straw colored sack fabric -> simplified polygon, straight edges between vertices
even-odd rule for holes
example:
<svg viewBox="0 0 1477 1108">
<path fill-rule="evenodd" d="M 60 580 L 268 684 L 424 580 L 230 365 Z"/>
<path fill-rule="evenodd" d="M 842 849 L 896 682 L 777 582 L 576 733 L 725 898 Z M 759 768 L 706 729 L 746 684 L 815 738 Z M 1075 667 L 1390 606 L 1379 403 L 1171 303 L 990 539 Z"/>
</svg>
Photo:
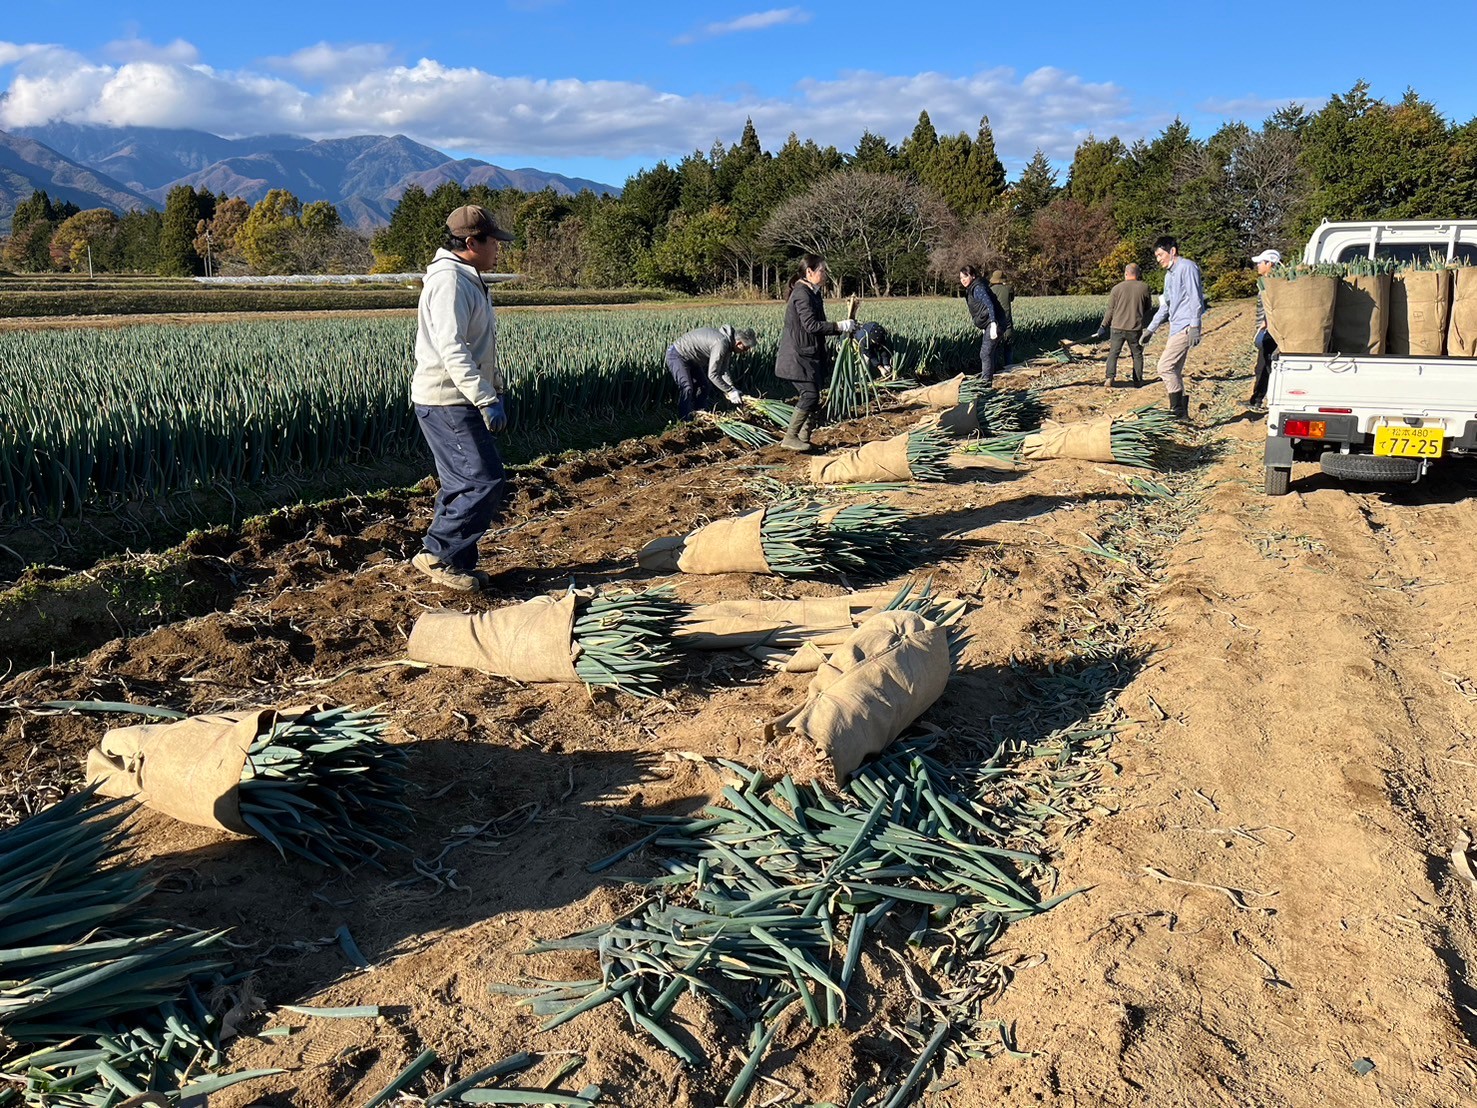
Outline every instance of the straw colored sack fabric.
<svg viewBox="0 0 1477 1108">
<path fill-rule="evenodd" d="M 766 730 L 770 738 L 798 737 L 814 752 L 820 773 L 838 787 L 869 755 L 881 751 L 940 698 L 952 671 L 947 631 L 916 613 L 904 611 L 885 611 L 866 621 L 836 650 L 811 680 L 806 705 L 772 722 Z"/>
<path fill-rule="evenodd" d="M 1283 354 L 1323 354 L 1329 350 L 1340 279 L 1333 277 L 1303 274 L 1294 280 L 1270 277 L 1265 279 L 1262 294 L 1268 329 Z"/>
<path fill-rule="evenodd" d="M 1386 353 L 1395 356 L 1439 356 L 1443 353 L 1451 304 L 1451 271 L 1411 271 L 1394 274 L 1392 278 Z"/>
<path fill-rule="evenodd" d="M 816 485 L 901 481 L 913 480 L 907 455 L 908 434 L 904 433 L 889 439 L 871 442 L 861 447 L 836 454 L 811 458 L 810 481 Z"/>
<path fill-rule="evenodd" d="M 137 725 L 110 729 L 86 758 L 87 783 L 96 783 L 101 796 L 132 798 L 154 810 L 186 823 L 247 835 L 254 834 L 239 816 L 239 787 L 248 752 L 255 739 L 281 719 L 292 719 L 319 709 L 315 706 L 282 710 L 263 709 L 243 714 L 203 715 L 169 723 Z"/>
<path fill-rule="evenodd" d="M 1447 336 L 1447 356 L 1468 358 L 1477 357 L 1477 267 L 1467 267 L 1452 271 L 1451 313 Z"/>
<path fill-rule="evenodd" d="M 419 618 L 411 632 L 407 654 L 412 660 L 434 665 L 470 668 L 525 682 L 555 682 L 574 683 L 580 680 L 574 668 L 573 628 L 577 597 L 568 593 L 558 598 L 538 597 L 527 602 L 477 614 L 444 611 L 428 612 Z"/>
<path fill-rule="evenodd" d="M 675 634 L 677 641 L 686 649 L 705 650 L 742 649 L 763 644 L 792 647 L 830 632 L 842 631 L 847 636 L 859 622 L 881 610 L 892 600 L 891 590 L 869 590 L 839 597 L 786 600 L 733 600 L 695 606 L 689 610 Z"/>
<path fill-rule="evenodd" d="M 934 408 L 951 408 L 959 405 L 961 388 L 966 376 L 962 374 L 955 378 L 930 386 L 911 389 L 902 392 L 899 398 L 904 405 L 922 405 Z"/>
<path fill-rule="evenodd" d="M 734 518 L 714 521 L 682 537 L 659 538 L 647 544 L 637 555 L 638 565 L 646 569 L 697 574 L 736 572 L 767 574 L 772 572 L 764 556 L 762 540 L 763 509 Z"/>
<path fill-rule="evenodd" d="M 1063 425 L 1047 419 L 1038 431 L 1026 437 L 1022 445 L 1022 456 L 1030 461 L 1054 458 L 1069 458 L 1102 462 L 1113 462 L 1111 433 L 1112 417 L 1101 417 L 1091 421 Z"/>
<path fill-rule="evenodd" d="M 1338 284 L 1330 349 L 1336 353 L 1355 355 L 1382 355 L 1385 351 L 1385 339 L 1391 280 L 1389 273 L 1343 277 Z"/>
<path fill-rule="evenodd" d="M 981 431 L 975 404 L 971 402 L 957 404 L 950 408 L 929 413 L 920 418 L 914 425 L 918 428 L 936 426 L 946 433 L 958 437 L 966 437 L 978 435 Z"/>
</svg>

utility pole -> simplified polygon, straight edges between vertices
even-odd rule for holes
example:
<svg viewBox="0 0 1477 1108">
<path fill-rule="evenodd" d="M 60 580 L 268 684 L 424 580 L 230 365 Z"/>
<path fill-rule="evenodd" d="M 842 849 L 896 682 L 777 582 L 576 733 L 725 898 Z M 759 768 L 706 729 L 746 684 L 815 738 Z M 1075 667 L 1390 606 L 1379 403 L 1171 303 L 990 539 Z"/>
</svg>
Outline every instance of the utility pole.
<svg viewBox="0 0 1477 1108">
<path fill-rule="evenodd" d="M 93 265 L 91 251 L 89 241 L 86 245 L 88 261 L 89 275 L 89 279 L 92 280 L 94 275 L 93 270 Z"/>
</svg>

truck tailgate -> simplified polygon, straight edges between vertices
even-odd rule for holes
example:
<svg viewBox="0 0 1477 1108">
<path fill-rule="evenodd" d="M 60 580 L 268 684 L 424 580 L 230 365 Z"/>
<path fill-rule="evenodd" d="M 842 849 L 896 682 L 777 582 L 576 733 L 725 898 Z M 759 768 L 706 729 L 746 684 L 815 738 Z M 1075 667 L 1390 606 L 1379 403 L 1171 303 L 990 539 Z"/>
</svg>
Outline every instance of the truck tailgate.
<svg viewBox="0 0 1477 1108">
<path fill-rule="evenodd" d="M 1447 420 L 1448 433 L 1459 434 L 1466 420 L 1477 418 L 1477 359 L 1289 355 L 1279 358 L 1273 377 L 1270 397 L 1273 409 L 1316 411 L 1320 406 L 1352 409 L 1364 433 L 1390 418 L 1418 417 Z"/>
</svg>

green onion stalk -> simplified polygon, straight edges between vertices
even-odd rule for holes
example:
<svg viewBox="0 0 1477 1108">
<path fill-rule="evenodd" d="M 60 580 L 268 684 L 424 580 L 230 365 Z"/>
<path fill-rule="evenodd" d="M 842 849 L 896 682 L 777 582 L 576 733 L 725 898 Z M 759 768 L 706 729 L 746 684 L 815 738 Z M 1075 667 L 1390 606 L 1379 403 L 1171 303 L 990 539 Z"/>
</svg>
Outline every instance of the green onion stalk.
<svg viewBox="0 0 1477 1108">
<path fill-rule="evenodd" d="M 947 460 L 951 451 L 952 441 L 948 435 L 937 427 L 930 426 L 914 429 L 908 433 L 907 452 L 910 473 L 915 480 L 926 482 L 940 482 L 945 480 L 948 474 Z"/>
<path fill-rule="evenodd" d="M 724 418 L 717 418 L 714 422 L 718 430 L 727 437 L 749 448 L 760 449 L 774 445 L 778 442 L 777 438 L 765 430 L 740 419 Z"/>
<path fill-rule="evenodd" d="M 750 397 L 745 399 L 745 406 L 781 429 L 787 428 L 794 415 L 795 410 L 794 406 L 781 401 L 760 397 Z"/>
<path fill-rule="evenodd" d="M 832 515 L 824 533 L 828 561 L 832 568 L 844 574 L 889 574 L 906 568 L 916 562 L 917 542 L 904 528 L 909 515 L 903 509 L 880 503 L 862 503 L 842 507 Z"/>
<path fill-rule="evenodd" d="M 361 862 L 383 869 L 377 857 L 383 851 L 404 849 L 388 836 L 402 827 L 411 810 L 403 804 L 405 752 L 381 738 L 386 721 L 378 711 L 334 708 L 291 719 L 281 719 L 255 740 L 248 752 L 238 795 L 241 818 L 255 833 L 273 845 L 285 859 L 288 852 L 325 867 L 347 871 Z"/>
<path fill-rule="evenodd" d="M 681 610 L 669 585 L 638 592 L 611 592 L 599 595 L 578 606 L 572 635 L 578 650 L 574 667 L 581 680 L 588 686 L 614 688 L 645 699 L 659 695 L 659 682 L 662 672 L 678 660 L 671 642 Z"/>
<path fill-rule="evenodd" d="M 996 436 L 1029 430 L 1040 425 L 1047 412 L 1036 391 L 1024 389 L 984 389 L 978 378 L 970 378 L 964 385 L 974 384 L 973 395 L 968 398 L 973 400 L 982 436 Z M 961 386 L 961 401 L 966 401 L 965 388 Z"/>
<path fill-rule="evenodd" d="M 97 1108 L 143 1092 L 158 1091 L 176 1103 L 182 1089 L 195 1096 L 256 1075 L 209 1076 L 222 1062 L 218 1047 L 219 1021 L 200 998 L 225 984 L 219 934 L 183 931 L 144 916 L 139 905 L 153 890 L 144 870 L 119 863 L 125 839 L 120 825 L 129 811 L 119 802 L 96 802 L 90 787 L 0 834 L 0 1105 L 14 1103 L 50 1108 Z"/>
<path fill-rule="evenodd" d="M 1128 419 L 1114 419 L 1111 426 L 1111 448 L 1115 460 L 1121 464 L 1151 469 L 1161 469 L 1173 461 L 1181 447 L 1176 436 L 1179 426 L 1172 413 L 1163 408 L 1146 406 L 1134 410 Z"/>
<path fill-rule="evenodd" d="M 856 340 L 848 336 L 842 339 L 827 392 L 826 415 L 829 421 L 836 422 L 859 417 L 881 410 L 880 396 L 876 383 Z"/>
<path fill-rule="evenodd" d="M 956 447 L 956 453 L 987 456 L 1004 461 L 1018 462 L 1027 433 L 1014 433 L 964 442 Z"/>
<path fill-rule="evenodd" d="M 630 819 L 647 834 L 589 869 L 599 873 L 654 843 L 653 859 L 664 872 L 647 884 L 651 894 L 633 914 L 579 935 L 537 944 L 528 952 L 587 951 L 599 957 L 600 977 L 533 988 L 523 999 L 549 1030 L 605 1003 L 619 1001 L 634 1027 L 690 1066 L 710 1065 L 731 1075 L 724 1105 L 741 1104 L 785 1011 L 797 1005 L 814 1027 L 837 1026 L 851 1002 L 865 942 L 888 920 L 929 918 L 966 970 L 1007 924 L 1050 908 L 1026 882 L 1026 874 L 1043 872 L 1038 856 L 1006 846 L 1009 837 L 979 798 L 999 769 L 961 773 L 933 759 L 928 741 L 898 742 L 856 773 L 839 795 L 785 777 L 770 783 L 759 772 L 724 761 L 743 783 L 723 788 L 723 806 L 711 806 L 697 816 L 657 815 Z M 752 1029 L 746 1046 L 724 1060 L 707 1058 L 691 1039 L 672 1034 L 669 1024 L 674 1003 L 686 992 L 706 1001 Z"/>
<path fill-rule="evenodd" d="M 760 528 L 761 546 L 765 561 L 773 572 L 781 576 L 792 577 L 811 576 L 825 572 L 831 568 L 827 558 L 828 552 L 824 536 L 826 529 L 819 519 L 824 505 L 809 501 L 799 502 L 779 501 L 765 509 Z"/>
</svg>

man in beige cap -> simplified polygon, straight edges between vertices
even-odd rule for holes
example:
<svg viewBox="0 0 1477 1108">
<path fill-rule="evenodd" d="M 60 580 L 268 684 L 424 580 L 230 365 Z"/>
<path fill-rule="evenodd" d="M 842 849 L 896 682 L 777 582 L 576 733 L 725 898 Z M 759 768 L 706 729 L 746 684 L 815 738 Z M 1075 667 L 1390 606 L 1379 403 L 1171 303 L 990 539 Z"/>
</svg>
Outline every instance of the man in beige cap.
<svg viewBox="0 0 1477 1108">
<path fill-rule="evenodd" d="M 433 521 L 412 564 L 435 583 L 459 591 L 474 591 L 487 583 L 487 576 L 476 569 L 478 542 L 501 513 L 506 490 L 505 471 L 495 438 L 508 424 L 501 396 L 504 384 L 496 353 L 497 326 L 490 292 L 480 273 L 496 268 L 500 244 L 513 239 L 482 206 L 466 204 L 447 216 L 445 241 L 428 266 L 419 299 L 411 398 L 420 428 L 432 452 L 440 485 Z"/>
</svg>

